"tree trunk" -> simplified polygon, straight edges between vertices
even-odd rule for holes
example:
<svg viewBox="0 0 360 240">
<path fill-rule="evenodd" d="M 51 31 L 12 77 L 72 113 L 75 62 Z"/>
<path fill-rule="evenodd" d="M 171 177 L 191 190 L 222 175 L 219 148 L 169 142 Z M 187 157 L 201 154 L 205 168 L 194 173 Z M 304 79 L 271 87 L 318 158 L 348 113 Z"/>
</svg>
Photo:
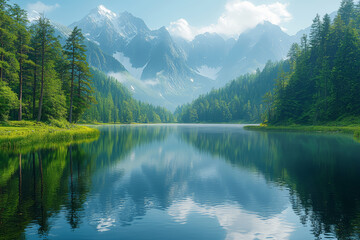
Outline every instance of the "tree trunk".
<svg viewBox="0 0 360 240">
<path fill-rule="evenodd" d="M 327 113 L 328 106 L 328 102 L 327 104 L 328 98 L 328 96 L 327 98 L 328 94 L 327 89 L 328 88 L 327 84 L 328 86 L 327 75 L 325 78 L 325 110 Z"/>
<path fill-rule="evenodd" d="M 37 60 L 35 56 L 35 61 L 34 74 L 33 91 L 33 119 L 37 118 L 36 117 L 36 96 L 37 80 L 37 68 L 36 63 L 37 65 Z"/>
<path fill-rule="evenodd" d="M 3 68 L 0 68 L 0 81 L 3 81 Z M 1 60 L 3 63 L 4 59 L 4 55 L 5 54 L 1 53 Z M 1 46 L 4 50 L 4 44 L 5 43 L 1 42 Z"/>
<path fill-rule="evenodd" d="M 22 60 L 20 60 L 19 65 L 20 63 L 19 79 L 20 77 L 19 82 L 20 82 L 19 85 L 19 113 L 18 120 L 21 121 L 22 121 L 22 103 L 23 87 L 23 81 L 22 64 Z"/>
<path fill-rule="evenodd" d="M 81 96 L 81 74 L 79 71 L 78 80 L 78 97 L 80 100 Z"/>
<path fill-rule="evenodd" d="M 42 54 L 41 59 L 42 57 L 41 76 L 41 88 L 39 104 L 39 108 L 37 121 L 41 121 L 42 109 L 43 102 L 44 88 L 44 74 L 45 54 L 45 40 L 43 37 L 42 48 Z"/>
<path fill-rule="evenodd" d="M 74 84 L 74 77 L 75 65 L 74 67 L 75 63 L 75 49 L 73 46 L 72 66 L 71 81 L 70 99 L 70 105 L 69 118 L 69 122 L 72 123 L 72 118 L 73 104 L 73 100 Z"/>
</svg>

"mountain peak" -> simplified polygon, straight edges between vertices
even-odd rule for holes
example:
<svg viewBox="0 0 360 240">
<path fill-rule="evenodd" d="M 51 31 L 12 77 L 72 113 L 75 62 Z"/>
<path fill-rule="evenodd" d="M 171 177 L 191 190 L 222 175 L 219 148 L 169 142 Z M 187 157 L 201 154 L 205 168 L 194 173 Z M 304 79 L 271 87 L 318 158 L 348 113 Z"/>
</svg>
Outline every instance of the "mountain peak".
<svg viewBox="0 0 360 240">
<path fill-rule="evenodd" d="M 96 13 L 100 15 L 101 16 L 107 17 L 108 19 L 112 19 L 117 17 L 116 13 L 115 13 L 108 9 L 103 5 L 99 5 L 96 9 Z"/>
</svg>

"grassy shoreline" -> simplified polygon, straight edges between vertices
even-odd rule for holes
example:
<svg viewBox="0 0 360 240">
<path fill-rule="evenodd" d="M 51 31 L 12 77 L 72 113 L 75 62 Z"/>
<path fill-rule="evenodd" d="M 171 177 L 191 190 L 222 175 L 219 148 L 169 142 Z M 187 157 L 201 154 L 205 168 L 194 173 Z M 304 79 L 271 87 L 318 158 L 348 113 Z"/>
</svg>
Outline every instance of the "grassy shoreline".
<svg viewBox="0 0 360 240">
<path fill-rule="evenodd" d="M 300 125 L 278 126 L 273 126 L 261 125 L 259 126 L 247 126 L 243 127 L 247 130 L 258 131 L 276 131 L 297 132 L 313 132 L 334 133 L 340 133 L 353 134 L 355 138 L 360 138 L 360 126 L 358 125 L 340 126 L 324 125 L 316 126 Z"/>
<path fill-rule="evenodd" d="M 48 147 L 61 144 L 68 144 L 90 140 L 94 140 L 100 135 L 99 130 L 88 127 L 71 124 L 65 124 L 57 121 L 47 124 L 39 122 L 25 121 L 18 122 L 14 121 L 6 122 L 0 123 L 0 149 L 13 150 L 33 150 L 42 147 Z"/>
</svg>

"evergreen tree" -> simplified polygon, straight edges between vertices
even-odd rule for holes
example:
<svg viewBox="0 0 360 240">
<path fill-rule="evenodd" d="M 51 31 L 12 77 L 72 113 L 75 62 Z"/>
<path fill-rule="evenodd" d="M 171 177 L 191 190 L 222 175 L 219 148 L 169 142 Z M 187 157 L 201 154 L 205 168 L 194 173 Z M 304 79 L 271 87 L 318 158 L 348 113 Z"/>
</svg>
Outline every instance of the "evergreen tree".
<svg viewBox="0 0 360 240">
<path fill-rule="evenodd" d="M 75 106 L 73 114 L 73 119 L 76 123 L 80 119 L 82 115 L 85 111 L 87 109 L 91 106 L 92 102 L 96 104 L 95 98 L 93 96 L 94 90 L 92 86 L 92 77 L 89 66 L 88 65 L 86 61 L 86 55 L 76 66 L 76 72 L 77 82 L 76 93 L 74 96 L 74 100 Z M 115 117 L 114 122 L 116 119 Z"/>
<path fill-rule="evenodd" d="M 351 22 L 349 21 L 354 18 L 355 10 L 355 5 L 353 0 L 342 0 L 340 8 L 338 11 L 338 15 L 342 20 L 345 24 L 346 25 L 347 25 Z"/>
<path fill-rule="evenodd" d="M 25 75 L 25 71 L 26 65 L 33 64 L 33 62 L 28 59 L 28 54 L 31 49 L 30 44 L 30 40 L 31 36 L 29 31 L 27 29 L 28 20 L 27 19 L 27 12 L 19 7 L 16 3 L 14 6 L 10 7 L 10 13 L 16 23 L 15 27 L 16 37 L 15 43 L 16 53 L 16 57 L 19 64 L 19 94 L 18 92 L 19 105 L 18 120 L 21 121 L 23 112 L 23 84 Z"/>
<path fill-rule="evenodd" d="M 0 0 L 0 81 L 6 81 L 10 83 L 17 80 L 18 76 L 17 74 L 18 72 L 19 66 L 18 62 L 16 58 L 15 50 L 15 46 L 16 36 L 14 26 L 15 28 L 15 22 L 11 17 L 8 11 L 9 7 L 6 0 Z"/>
<path fill-rule="evenodd" d="M 45 84 L 48 79 L 45 77 L 51 77 L 51 75 L 47 75 L 45 71 L 49 71 L 53 66 L 52 61 L 56 55 L 55 54 L 59 47 L 59 43 L 58 39 L 54 35 L 54 30 L 51 25 L 49 20 L 42 16 L 39 19 L 36 24 L 36 32 L 34 38 L 38 42 L 40 49 L 39 57 L 40 59 L 39 63 L 41 70 L 40 77 L 41 75 L 40 84 L 40 94 L 37 121 L 41 121 L 42 117 L 42 112 L 44 97 Z"/>
<path fill-rule="evenodd" d="M 321 23 L 319 15 L 315 18 L 311 29 L 310 40 L 310 48 L 305 38 L 303 37 L 299 53 L 294 46 L 289 53 L 292 66 L 290 71 L 286 74 L 289 79 L 288 84 L 284 90 L 283 86 L 277 85 L 275 92 L 284 92 L 283 98 L 278 93 L 275 97 L 273 107 L 276 117 L 270 122 L 284 124 L 293 122 L 298 123 L 315 124 L 322 122 L 334 121 L 349 116 L 360 116 L 360 100 L 359 96 L 360 88 L 360 57 L 359 16 L 358 6 L 354 7 L 353 1 L 349 0 L 343 0 L 337 16 L 332 24 L 329 16 L 325 15 Z"/>
<path fill-rule="evenodd" d="M 73 120 L 73 112 L 74 108 L 79 108 L 78 115 L 80 115 L 81 111 L 81 105 L 84 105 L 83 102 L 86 98 L 82 98 L 82 89 L 82 85 L 91 86 L 88 84 L 89 80 L 89 69 L 88 65 L 86 61 L 86 51 L 84 43 L 85 38 L 79 28 L 75 27 L 69 37 L 66 41 L 66 45 L 64 46 L 65 52 L 68 58 L 69 63 L 69 67 L 71 75 L 70 80 L 70 96 L 69 119 L 70 124 Z M 74 107 L 75 89 L 75 82 L 76 74 L 78 77 L 78 101 L 77 101 L 79 105 Z M 88 95 L 86 92 L 86 96 Z"/>
</svg>

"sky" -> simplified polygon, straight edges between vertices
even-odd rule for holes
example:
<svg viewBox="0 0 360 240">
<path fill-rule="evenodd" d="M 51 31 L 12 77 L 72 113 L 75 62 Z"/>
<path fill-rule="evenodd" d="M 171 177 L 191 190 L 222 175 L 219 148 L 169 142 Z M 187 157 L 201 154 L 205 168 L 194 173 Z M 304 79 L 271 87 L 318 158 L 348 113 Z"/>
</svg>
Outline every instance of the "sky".
<svg viewBox="0 0 360 240">
<path fill-rule="evenodd" d="M 10 0 L 10 3 L 15 3 L 29 11 L 35 10 L 42 13 L 52 20 L 65 25 L 69 25 L 74 22 L 78 21 L 85 16 L 93 9 L 100 5 L 102 5 L 116 13 L 127 11 L 138 17 L 142 18 L 150 29 L 157 29 L 163 26 L 167 27 L 171 35 L 180 36 L 190 41 L 195 35 L 206 32 L 216 32 L 224 36 L 236 37 L 244 31 L 255 26 L 264 21 L 269 21 L 279 26 L 290 35 L 296 34 L 296 32 L 310 26 L 314 17 L 318 14 L 322 16 L 327 13 L 331 13 L 335 11 L 339 8 L 341 0 Z"/>
</svg>

